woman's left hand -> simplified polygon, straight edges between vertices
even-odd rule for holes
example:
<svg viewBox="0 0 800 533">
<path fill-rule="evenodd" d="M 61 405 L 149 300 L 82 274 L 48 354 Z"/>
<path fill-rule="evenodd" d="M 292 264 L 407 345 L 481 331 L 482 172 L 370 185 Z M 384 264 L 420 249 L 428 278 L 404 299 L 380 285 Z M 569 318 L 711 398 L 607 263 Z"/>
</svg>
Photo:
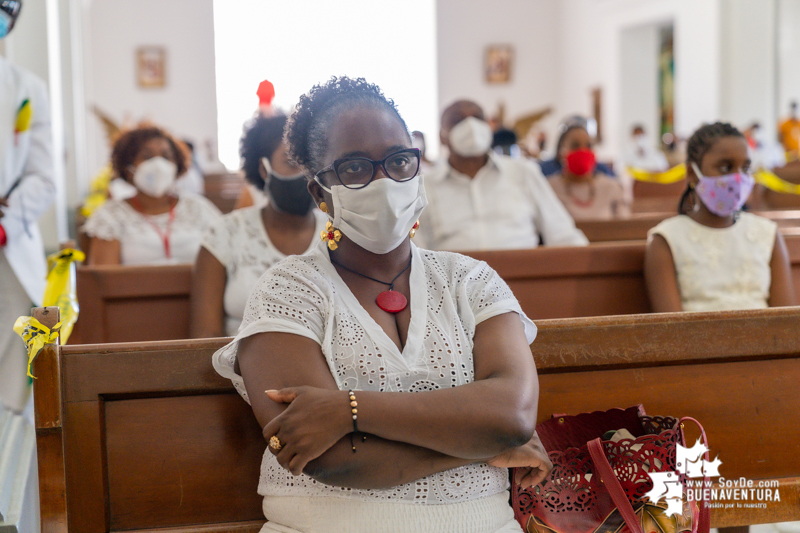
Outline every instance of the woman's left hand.
<svg viewBox="0 0 800 533">
<path fill-rule="evenodd" d="M 281 444 L 280 450 L 276 451 L 271 445 L 267 447 L 277 458 L 280 465 L 295 475 L 300 475 L 308 463 L 324 453 L 343 437 L 352 431 L 352 418 L 347 391 L 338 391 L 307 386 L 300 386 L 286 389 L 265 391 L 267 395 L 273 402 L 290 404 L 282 413 L 270 421 L 263 429 L 264 438 L 268 441 L 274 436 Z"/>
<path fill-rule="evenodd" d="M 487 462 L 493 466 L 505 468 L 516 468 L 514 483 L 520 484 L 524 489 L 535 486 L 542 482 L 553 469 L 553 465 L 537 434 L 534 432 L 532 439 L 524 445 L 514 448 L 495 457 Z"/>
</svg>

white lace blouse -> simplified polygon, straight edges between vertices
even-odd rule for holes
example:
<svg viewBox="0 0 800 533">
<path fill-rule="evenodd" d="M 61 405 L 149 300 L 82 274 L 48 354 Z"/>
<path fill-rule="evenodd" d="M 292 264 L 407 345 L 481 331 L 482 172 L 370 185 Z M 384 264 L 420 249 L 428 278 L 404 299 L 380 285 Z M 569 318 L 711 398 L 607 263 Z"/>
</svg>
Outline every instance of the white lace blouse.
<svg viewBox="0 0 800 533">
<path fill-rule="evenodd" d="M 474 380 L 472 347 L 476 326 L 484 320 L 508 312 L 515 312 L 521 317 L 529 344 L 536 336 L 536 326 L 526 317 L 508 286 L 487 264 L 459 254 L 423 250 L 412 245 L 410 288 L 411 319 L 406 343 L 402 352 L 360 304 L 332 266 L 324 243 L 320 243 L 311 253 L 301 256 L 291 256 L 272 267 L 260 280 L 248 300 L 242 327 L 234 340 L 213 355 L 214 368 L 223 376 L 230 379 L 243 398 L 249 402 L 241 377 L 234 372 L 237 345 L 241 339 L 262 332 L 287 332 L 307 337 L 320 344 L 331 372 L 341 390 L 422 392 L 467 384 Z M 468 465 L 428 476 L 415 482 L 380 490 L 357 490 L 324 485 L 305 475 L 294 477 L 281 467 L 273 455 L 266 450 L 262 462 L 258 492 L 264 496 L 331 496 L 376 502 L 389 501 L 425 504 L 440 504 L 470 501 L 500 493 L 508 488 L 508 470 L 483 463 Z"/>
<path fill-rule="evenodd" d="M 203 232 L 221 216 L 219 210 L 205 197 L 194 195 L 180 196 L 174 208 L 174 220 L 169 224 L 170 214 L 166 213 L 157 215 L 145 215 L 136 210 L 125 200 L 110 200 L 97 209 L 85 223 L 83 229 L 89 236 L 111 241 L 116 240 L 120 242 L 121 252 L 121 264 L 129 265 L 193 263 L 199 249 Z M 167 259 L 163 237 L 169 233 L 170 258 Z"/>
<path fill-rule="evenodd" d="M 767 308 L 771 282 L 771 260 L 778 224 L 768 219 L 744 212 L 732 226 L 725 228 L 711 228 L 697 222 L 684 214 L 663 221 L 649 232 L 649 238 L 659 234 L 666 240 L 671 250 L 684 311 L 712 311 Z"/>
<path fill-rule="evenodd" d="M 232 336 L 236 334 L 243 317 L 247 298 L 261 276 L 270 267 L 286 257 L 271 241 L 264 225 L 260 207 L 250 207 L 236 210 L 224 215 L 206 229 L 201 243 L 226 269 L 227 278 L 224 295 L 225 329 L 227 335 Z M 317 221 L 317 227 L 306 253 L 314 248 L 319 240 L 318 235 L 324 229 L 327 217 L 318 210 L 314 210 Z"/>
</svg>

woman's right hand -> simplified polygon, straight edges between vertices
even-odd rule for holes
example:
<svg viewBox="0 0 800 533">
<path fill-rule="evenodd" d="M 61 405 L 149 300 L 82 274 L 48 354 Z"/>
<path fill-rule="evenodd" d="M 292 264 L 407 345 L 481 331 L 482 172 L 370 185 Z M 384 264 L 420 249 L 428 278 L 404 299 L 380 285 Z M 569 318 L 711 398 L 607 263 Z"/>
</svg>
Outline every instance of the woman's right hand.
<svg viewBox="0 0 800 533">
<path fill-rule="evenodd" d="M 553 465 L 536 432 L 528 443 L 503 453 L 486 462 L 490 465 L 503 468 L 516 468 L 514 482 L 525 488 L 533 487 L 542 482 L 553 469 Z"/>
<path fill-rule="evenodd" d="M 268 441 L 275 435 L 282 445 L 279 451 L 270 446 L 270 450 L 277 458 L 280 465 L 295 475 L 300 475 L 308 463 L 323 454 L 342 438 L 352 431 L 352 420 L 347 392 L 307 386 L 265 391 L 267 395 L 273 402 L 291 404 L 281 414 L 271 420 L 263 429 L 264 438 Z"/>
</svg>

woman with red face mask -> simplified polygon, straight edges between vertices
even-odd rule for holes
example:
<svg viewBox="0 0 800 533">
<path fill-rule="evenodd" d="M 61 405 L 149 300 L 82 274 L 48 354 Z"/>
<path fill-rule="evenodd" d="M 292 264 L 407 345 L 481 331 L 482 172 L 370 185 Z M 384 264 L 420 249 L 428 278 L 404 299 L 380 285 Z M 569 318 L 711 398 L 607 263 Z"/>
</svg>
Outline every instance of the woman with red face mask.
<svg viewBox="0 0 800 533">
<path fill-rule="evenodd" d="M 575 220 L 602 220 L 630 216 L 630 208 L 624 197 L 623 190 L 619 181 L 596 171 L 596 160 L 591 144 L 591 138 L 583 125 L 571 125 L 565 129 L 559 138 L 556 153 L 562 168 L 561 173 L 551 178 L 549 182 L 558 197 Z"/>
</svg>

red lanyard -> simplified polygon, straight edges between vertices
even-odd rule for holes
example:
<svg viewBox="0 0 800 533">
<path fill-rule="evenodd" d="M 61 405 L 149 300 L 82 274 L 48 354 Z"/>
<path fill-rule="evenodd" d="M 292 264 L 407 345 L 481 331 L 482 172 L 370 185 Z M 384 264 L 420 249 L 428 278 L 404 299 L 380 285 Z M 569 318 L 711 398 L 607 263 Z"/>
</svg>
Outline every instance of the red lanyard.
<svg viewBox="0 0 800 533">
<path fill-rule="evenodd" d="M 171 259 L 171 247 L 170 240 L 172 227 L 175 217 L 175 203 L 170 206 L 168 221 L 167 223 L 166 232 L 162 231 L 158 224 L 153 221 L 150 215 L 142 214 L 145 220 L 151 226 L 161 239 L 163 244 L 165 255 L 167 259 Z M 137 198 L 133 197 L 131 201 L 138 209 L 141 213 L 141 205 Z"/>
</svg>

